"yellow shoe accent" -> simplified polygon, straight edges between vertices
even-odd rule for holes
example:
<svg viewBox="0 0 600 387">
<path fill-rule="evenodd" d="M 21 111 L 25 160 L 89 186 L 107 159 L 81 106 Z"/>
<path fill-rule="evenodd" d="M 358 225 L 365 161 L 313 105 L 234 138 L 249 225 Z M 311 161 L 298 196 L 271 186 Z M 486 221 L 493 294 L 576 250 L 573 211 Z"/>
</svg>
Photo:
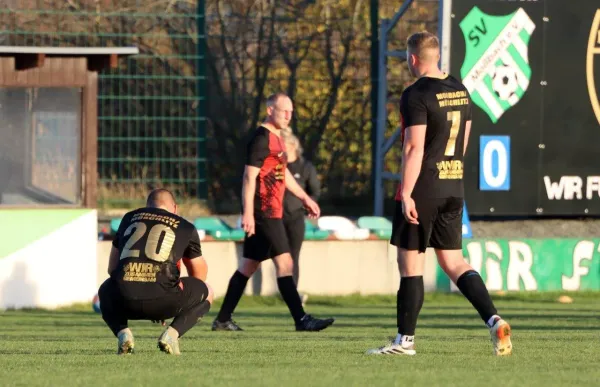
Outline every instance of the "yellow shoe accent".
<svg viewBox="0 0 600 387">
<path fill-rule="evenodd" d="M 118 333 L 118 348 L 117 355 L 126 355 L 134 353 L 134 339 L 132 334 L 129 329 L 125 329 Z"/>
<path fill-rule="evenodd" d="M 163 352 L 170 355 L 181 355 L 178 338 L 173 335 L 170 331 L 173 328 L 168 328 L 160 335 L 158 342 L 158 348 Z"/>
<path fill-rule="evenodd" d="M 511 329 L 510 325 L 504 320 L 500 319 L 496 323 L 490 330 L 491 339 L 493 346 L 494 355 L 499 356 L 507 356 L 512 354 Z"/>
</svg>

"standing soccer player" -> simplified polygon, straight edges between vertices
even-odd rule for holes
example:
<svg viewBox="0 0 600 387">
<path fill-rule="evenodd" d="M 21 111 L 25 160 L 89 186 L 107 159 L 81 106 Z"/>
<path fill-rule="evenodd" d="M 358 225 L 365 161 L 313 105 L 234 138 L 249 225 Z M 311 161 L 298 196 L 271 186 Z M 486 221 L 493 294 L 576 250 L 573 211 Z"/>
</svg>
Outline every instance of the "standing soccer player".
<svg viewBox="0 0 600 387">
<path fill-rule="evenodd" d="M 490 331 L 494 354 L 502 356 L 512 354 L 511 327 L 499 316 L 481 277 L 464 259 L 462 253 L 462 216 L 464 196 L 463 175 L 463 162 L 471 127 L 471 99 L 465 86 L 455 78 L 442 72 L 437 65 L 440 58 L 439 42 L 436 36 L 427 32 L 420 32 L 409 37 L 407 43 L 407 59 L 409 71 L 419 79 L 404 91 L 401 97 L 400 107 L 403 135 L 402 179 L 396 195 L 396 206 L 391 244 L 397 246 L 397 257 L 401 280 L 397 298 L 397 318 L 398 334 L 394 341 L 382 347 L 368 351 L 369 354 L 415 355 L 415 332 L 418 316 L 424 301 L 424 288 L 423 277 L 426 247 L 433 247 L 441 267 L 477 311 Z"/>
<path fill-rule="evenodd" d="M 311 217 L 319 217 L 320 208 L 298 184 L 287 168 L 287 156 L 284 142 L 281 136 L 281 130 L 288 127 L 293 111 L 293 105 L 291 100 L 286 94 L 278 93 L 267 98 L 267 120 L 254 131 L 248 144 L 242 191 L 243 208 L 242 225 L 246 233 L 243 250 L 243 256 L 238 269 L 232 276 L 221 308 L 212 326 L 212 330 L 238 331 L 242 330 L 232 319 L 232 314 L 242 296 L 248 280 L 257 269 L 263 260 L 272 258 L 276 267 L 278 288 L 291 313 L 297 331 L 319 331 L 331 325 L 335 319 L 317 319 L 305 313 L 293 277 L 293 263 L 283 221 L 283 199 L 286 188 L 300 199 L 308 210 Z"/>
</svg>

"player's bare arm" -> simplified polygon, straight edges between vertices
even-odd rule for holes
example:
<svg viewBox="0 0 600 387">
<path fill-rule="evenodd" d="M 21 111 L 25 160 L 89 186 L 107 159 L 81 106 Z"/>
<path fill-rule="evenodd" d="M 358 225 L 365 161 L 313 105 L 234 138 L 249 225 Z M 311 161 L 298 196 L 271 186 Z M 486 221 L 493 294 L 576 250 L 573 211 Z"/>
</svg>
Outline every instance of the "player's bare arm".
<svg viewBox="0 0 600 387">
<path fill-rule="evenodd" d="M 470 120 L 465 122 L 465 128 L 464 142 L 463 151 L 463 155 L 467 154 L 466 153 L 468 143 L 471 127 L 472 121 Z"/>
<path fill-rule="evenodd" d="M 250 236 L 255 233 L 254 212 L 254 199 L 256 188 L 256 180 L 261 168 L 247 165 L 245 167 L 244 173 L 242 190 L 243 206 L 242 227 L 246 233 Z"/>
<path fill-rule="evenodd" d="M 183 257 L 183 262 L 187 270 L 189 276 L 197 278 L 205 282 L 207 277 L 208 270 L 208 266 L 205 260 L 202 256 L 200 256 L 192 259 Z"/>
<path fill-rule="evenodd" d="M 287 189 L 301 200 L 309 211 L 309 217 L 320 217 L 320 209 L 318 205 L 300 186 L 296 181 L 289 169 L 286 169 L 285 183 Z"/>
<path fill-rule="evenodd" d="M 414 201 L 411 196 L 420 173 L 424 152 L 426 125 L 416 125 L 405 128 L 405 137 L 403 146 L 402 165 L 402 188 L 401 195 L 405 210 L 405 215 L 410 223 L 418 224 L 418 215 L 416 210 Z"/>
<path fill-rule="evenodd" d="M 118 266 L 120 256 L 120 252 L 119 251 L 116 247 L 112 246 L 109 258 L 109 261 L 107 271 L 110 276 L 112 273 Z"/>
</svg>

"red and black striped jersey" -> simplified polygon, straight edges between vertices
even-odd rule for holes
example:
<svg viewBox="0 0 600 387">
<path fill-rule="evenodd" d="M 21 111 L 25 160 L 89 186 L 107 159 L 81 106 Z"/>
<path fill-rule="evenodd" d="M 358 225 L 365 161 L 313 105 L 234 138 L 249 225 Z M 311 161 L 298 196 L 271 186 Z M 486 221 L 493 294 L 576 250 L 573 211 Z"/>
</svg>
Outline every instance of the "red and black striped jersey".
<svg viewBox="0 0 600 387">
<path fill-rule="evenodd" d="M 247 154 L 246 165 L 257 167 L 260 171 L 257 177 L 257 183 L 254 204 L 254 208 L 255 216 L 267 218 L 282 218 L 283 214 L 283 200 L 285 192 L 285 174 L 287 166 L 287 156 L 284 141 L 280 137 L 263 126 L 260 126 L 255 130 L 250 139 L 247 146 Z"/>
</svg>

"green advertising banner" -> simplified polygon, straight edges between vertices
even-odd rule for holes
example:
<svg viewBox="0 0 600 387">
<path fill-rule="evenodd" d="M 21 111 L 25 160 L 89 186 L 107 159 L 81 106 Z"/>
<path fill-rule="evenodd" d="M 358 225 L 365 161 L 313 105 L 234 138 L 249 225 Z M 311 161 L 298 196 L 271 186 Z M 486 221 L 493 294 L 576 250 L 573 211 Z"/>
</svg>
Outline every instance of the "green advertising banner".
<svg viewBox="0 0 600 387">
<path fill-rule="evenodd" d="M 600 290 L 600 239 L 466 239 L 463 243 L 463 254 L 472 267 L 481 274 L 489 291 L 555 291 Z M 440 291 L 456 291 L 457 289 L 438 266 L 436 288 Z"/>
</svg>

